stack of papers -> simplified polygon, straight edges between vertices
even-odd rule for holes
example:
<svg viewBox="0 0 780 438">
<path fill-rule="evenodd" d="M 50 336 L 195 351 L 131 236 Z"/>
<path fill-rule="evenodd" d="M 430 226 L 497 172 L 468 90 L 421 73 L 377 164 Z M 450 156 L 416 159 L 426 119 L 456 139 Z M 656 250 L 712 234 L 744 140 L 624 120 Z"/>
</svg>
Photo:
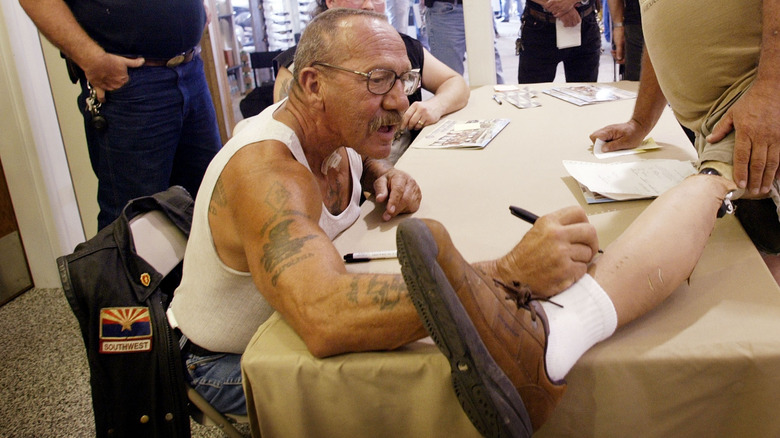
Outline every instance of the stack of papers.
<svg viewBox="0 0 780 438">
<path fill-rule="evenodd" d="M 506 101 L 518 108 L 523 109 L 541 106 L 541 103 L 535 99 L 539 94 L 535 91 L 530 90 L 528 86 L 522 87 L 518 85 L 512 85 L 501 84 L 493 86 L 497 94 L 493 97 L 499 102 Z"/>
<path fill-rule="evenodd" d="M 464 148 L 475 148 L 480 149 L 485 147 L 510 121 L 509 119 L 493 119 L 460 121 L 449 119 L 444 119 L 432 127 L 435 128 L 424 135 L 420 134 L 411 147 L 427 149 Z"/>
<path fill-rule="evenodd" d="M 569 174 L 577 180 L 583 190 L 587 202 L 592 203 L 652 198 L 659 196 L 667 190 L 678 184 L 687 177 L 697 172 L 691 162 L 665 159 L 655 159 L 642 161 L 618 163 L 596 163 L 564 160 L 563 164 Z"/>
<path fill-rule="evenodd" d="M 533 98 L 537 97 L 526 90 L 527 91 L 513 92 L 509 92 L 501 94 L 499 96 L 516 107 L 520 109 L 532 108 L 537 107 L 542 105 Z"/>
</svg>

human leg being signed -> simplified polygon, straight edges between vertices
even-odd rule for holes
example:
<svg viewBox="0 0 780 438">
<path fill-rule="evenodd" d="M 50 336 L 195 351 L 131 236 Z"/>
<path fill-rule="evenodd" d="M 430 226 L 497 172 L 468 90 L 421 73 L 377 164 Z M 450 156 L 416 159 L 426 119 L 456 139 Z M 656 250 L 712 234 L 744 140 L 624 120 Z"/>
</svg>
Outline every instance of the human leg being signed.
<svg viewBox="0 0 780 438">
<path fill-rule="evenodd" d="M 728 193 L 736 187 L 731 181 L 717 175 L 694 175 L 656 200 L 601 255 L 595 254 L 586 274 L 560 294 L 549 296 L 516 281 L 507 281 L 524 261 L 512 258 L 512 252 L 494 262 L 473 266 L 467 263 L 453 245 L 443 225 L 431 220 L 410 219 L 399 225 L 397 239 L 402 271 L 413 301 L 429 333 L 450 362 L 456 393 L 465 411 L 480 432 L 487 436 L 529 436 L 547 420 L 565 391 L 565 376 L 583 353 L 621 327 L 651 310 L 669 296 L 692 272 L 715 224 L 716 215 Z"/>
</svg>

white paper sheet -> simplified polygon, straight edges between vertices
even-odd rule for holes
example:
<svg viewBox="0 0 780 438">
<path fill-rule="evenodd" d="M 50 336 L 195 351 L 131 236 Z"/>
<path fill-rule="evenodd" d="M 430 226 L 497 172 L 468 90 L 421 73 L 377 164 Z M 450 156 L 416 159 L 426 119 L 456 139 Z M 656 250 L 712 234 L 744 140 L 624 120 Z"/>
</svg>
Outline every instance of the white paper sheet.
<svg viewBox="0 0 780 438">
<path fill-rule="evenodd" d="M 638 199 L 658 196 L 670 188 L 678 184 L 686 177 L 695 173 L 695 169 L 692 162 L 664 159 L 617 163 L 598 163 L 564 160 L 563 163 L 568 173 L 580 183 L 592 191 L 616 200 Z"/>
<path fill-rule="evenodd" d="M 565 27 L 561 19 L 556 19 L 556 35 L 557 47 L 560 49 L 581 46 L 581 22 L 574 26 L 570 27 Z"/>
</svg>

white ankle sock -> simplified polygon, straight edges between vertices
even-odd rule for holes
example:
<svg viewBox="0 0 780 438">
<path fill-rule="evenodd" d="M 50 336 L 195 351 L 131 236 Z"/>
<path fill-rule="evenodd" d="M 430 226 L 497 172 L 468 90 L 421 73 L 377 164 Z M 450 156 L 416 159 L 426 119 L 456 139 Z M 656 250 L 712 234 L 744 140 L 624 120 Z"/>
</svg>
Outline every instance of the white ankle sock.
<svg viewBox="0 0 780 438">
<path fill-rule="evenodd" d="M 603 289 L 590 275 L 586 274 L 579 281 L 563 292 L 550 299 L 563 307 L 545 301 L 541 302 L 548 319 L 550 331 L 546 356 L 547 371 L 550 378 L 555 381 L 563 379 L 579 358 L 594 345 L 612 335 L 617 327 L 617 315 L 612 301 Z"/>
</svg>

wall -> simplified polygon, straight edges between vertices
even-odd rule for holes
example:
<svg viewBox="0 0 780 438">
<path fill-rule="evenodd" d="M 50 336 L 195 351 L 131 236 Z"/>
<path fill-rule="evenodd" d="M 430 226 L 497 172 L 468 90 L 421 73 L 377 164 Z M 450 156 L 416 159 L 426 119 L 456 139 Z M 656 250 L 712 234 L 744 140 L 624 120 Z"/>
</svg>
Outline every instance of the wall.
<svg viewBox="0 0 780 438">
<path fill-rule="evenodd" d="M 85 239 L 68 170 L 57 119 L 37 31 L 15 0 L 0 0 L 0 44 L 0 113 L 4 115 L 0 119 L 0 152 L 4 165 L 8 185 L 34 283 L 38 287 L 61 287 L 55 261 L 56 257 L 71 251 L 76 244 Z"/>
<path fill-rule="evenodd" d="M 465 33 L 467 50 L 469 84 L 471 88 L 496 83 L 495 53 L 493 47 L 495 35 L 493 25 L 493 10 L 490 3 L 483 0 L 464 0 L 463 4 Z"/>
<path fill-rule="evenodd" d="M 76 101 L 80 91 L 80 87 L 70 81 L 65 64 L 58 49 L 41 36 L 41 45 L 48 75 L 58 123 L 67 160 L 69 172 L 72 181 L 83 228 L 87 239 L 95 235 L 97 231 L 97 217 L 99 210 L 97 202 L 97 179 L 90 164 L 85 134 L 83 117 Z"/>
</svg>

